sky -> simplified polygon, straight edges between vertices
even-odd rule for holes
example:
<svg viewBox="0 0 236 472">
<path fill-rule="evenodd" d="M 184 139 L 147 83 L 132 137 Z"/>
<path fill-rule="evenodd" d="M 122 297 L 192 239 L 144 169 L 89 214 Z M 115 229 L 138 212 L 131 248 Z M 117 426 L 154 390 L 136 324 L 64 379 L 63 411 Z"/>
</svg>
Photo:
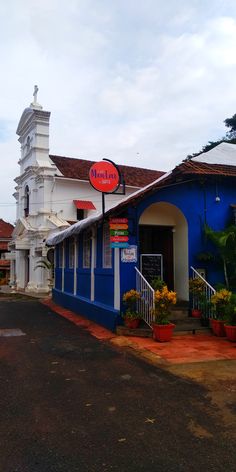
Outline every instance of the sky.
<svg viewBox="0 0 236 472">
<path fill-rule="evenodd" d="M 11 223 L 15 222 L 14 178 L 19 175 L 20 145 L 15 131 L 23 111 L 33 100 L 33 91 L 35 83 L 39 87 L 38 102 L 51 113 L 50 126 L 50 153 L 98 161 L 107 157 L 116 163 L 167 171 L 172 169 L 188 155 L 198 151 L 210 140 L 221 138 L 227 132 L 223 121 L 236 113 L 236 0 L 39 0 L 9 0 L 0 2 L 0 67 L 0 158 L 2 162 L 0 184 L 0 217 Z"/>
</svg>

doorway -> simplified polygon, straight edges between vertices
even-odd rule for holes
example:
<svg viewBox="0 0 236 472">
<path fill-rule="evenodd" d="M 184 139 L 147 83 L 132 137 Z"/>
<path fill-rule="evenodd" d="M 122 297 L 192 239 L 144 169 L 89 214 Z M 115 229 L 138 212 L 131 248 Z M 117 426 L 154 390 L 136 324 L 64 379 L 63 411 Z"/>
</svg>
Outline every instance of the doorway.
<svg viewBox="0 0 236 472">
<path fill-rule="evenodd" d="M 167 285 L 170 290 L 174 290 L 174 281 L 173 258 L 173 226 L 146 225 L 139 225 L 139 240 L 140 254 L 162 254 L 163 258 L 163 279 Z"/>
</svg>

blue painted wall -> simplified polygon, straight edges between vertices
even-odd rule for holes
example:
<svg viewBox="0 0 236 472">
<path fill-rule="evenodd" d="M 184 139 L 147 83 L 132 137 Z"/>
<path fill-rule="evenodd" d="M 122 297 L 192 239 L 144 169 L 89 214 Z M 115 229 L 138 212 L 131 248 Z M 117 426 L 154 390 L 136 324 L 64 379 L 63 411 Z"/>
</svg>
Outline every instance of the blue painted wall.
<svg viewBox="0 0 236 472">
<path fill-rule="evenodd" d="M 232 219 L 232 212 L 230 205 L 236 202 L 236 189 L 233 179 L 223 178 L 216 183 L 215 178 L 209 178 L 206 182 L 195 181 L 173 185 L 156 191 L 142 199 L 136 206 L 127 208 L 121 216 L 128 217 L 129 221 L 129 243 L 138 246 L 138 221 L 144 210 L 154 203 L 165 202 L 175 205 L 184 215 L 188 224 L 189 266 L 207 268 L 207 278 L 213 286 L 218 282 L 222 282 L 223 278 L 222 271 L 218 270 L 210 264 L 199 262 L 196 256 L 201 252 L 214 249 L 205 238 L 203 228 L 205 223 L 216 230 L 223 229 Z M 65 287 L 66 295 L 61 293 L 61 270 L 56 267 L 56 290 L 53 291 L 55 300 L 66 306 L 107 327 L 114 329 L 116 323 L 120 320 L 118 312 L 113 309 L 114 303 L 114 269 L 102 269 L 102 228 L 99 227 L 97 237 L 97 262 L 95 272 L 95 302 L 90 302 L 90 269 L 83 269 L 82 265 L 83 243 L 82 236 L 79 237 L 79 250 L 77 276 L 77 296 L 70 295 L 73 291 L 73 273 L 67 268 L 65 272 Z M 122 304 L 122 297 L 124 292 L 136 287 L 134 266 L 140 263 L 125 263 L 120 261 L 121 312 L 126 308 Z M 216 202 L 216 196 L 220 196 L 220 201 Z M 65 260 L 68 261 L 68 253 Z"/>
</svg>

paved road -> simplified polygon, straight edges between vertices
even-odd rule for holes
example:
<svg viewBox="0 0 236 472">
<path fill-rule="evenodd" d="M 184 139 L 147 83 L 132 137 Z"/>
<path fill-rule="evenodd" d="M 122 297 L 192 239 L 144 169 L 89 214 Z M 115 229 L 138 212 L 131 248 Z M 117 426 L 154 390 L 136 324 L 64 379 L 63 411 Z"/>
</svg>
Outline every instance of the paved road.
<svg viewBox="0 0 236 472">
<path fill-rule="evenodd" d="M 222 424 L 220 413 L 215 405 L 210 404 L 207 391 L 203 386 L 150 365 L 105 342 L 98 341 L 87 332 L 55 314 L 37 301 L 0 301 L 0 329 L 20 330 L 26 335 L 18 336 L 0 337 L 0 471 L 5 472 L 96 472 L 114 471 L 125 472 L 151 471 L 166 472 L 214 471 L 235 472 L 235 442 Z M 10 330 L 7 334 L 20 334 Z"/>
</svg>

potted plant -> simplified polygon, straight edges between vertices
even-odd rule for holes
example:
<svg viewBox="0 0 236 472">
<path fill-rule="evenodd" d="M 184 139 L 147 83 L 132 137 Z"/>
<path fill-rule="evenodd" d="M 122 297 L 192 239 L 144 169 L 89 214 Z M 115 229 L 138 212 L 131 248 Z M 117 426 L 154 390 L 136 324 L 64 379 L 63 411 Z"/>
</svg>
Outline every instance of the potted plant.
<svg viewBox="0 0 236 472">
<path fill-rule="evenodd" d="M 166 284 L 159 276 L 155 276 L 151 281 L 150 284 L 155 291 L 158 290 L 159 290 L 165 286 Z"/>
<path fill-rule="evenodd" d="M 199 307 L 201 316 L 200 317 L 200 321 L 202 326 L 204 327 L 208 327 L 209 325 L 209 315 L 210 311 L 211 303 L 207 298 L 206 293 L 202 294 L 199 300 Z"/>
<path fill-rule="evenodd" d="M 211 300 L 211 304 L 212 304 L 214 308 L 215 314 L 213 318 L 211 318 L 210 322 L 213 333 L 217 336 L 221 336 L 221 337 L 226 335 L 224 326 L 226 314 L 228 311 L 232 293 L 228 290 L 224 288 L 220 289 L 220 290 L 216 291 L 214 295 L 212 295 Z"/>
<path fill-rule="evenodd" d="M 176 304 L 176 292 L 172 291 L 169 291 L 166 285 L 160 289 L 155 291 L 154 304 L 155 302 L 154 311 L 153 309 L 154 320 L 152 325 L 153 329 L 153 335 L 154 339 L 161 342 L 165 342 L 170 341 L 172 336 L 175 325 L 169 321 L 170 311 L 171 305 Z"/>
<path fill-rule="evenodd" d="M 205 302 L 206 301 L 205 290 L 205 285 L 203 280 L 199 277 L 194 277 L 196 278 L 190 278 L 189 281 L 189 290 L 192 295 L 192 299 L 193 307 L 191 311 L 191 316 L 195 318 L 201 318 L 202 314 L 202 312 L 201 308 Z"/>
<path fill-rule="evenodd" d="M 226 334 L 227 339 L 231 341 L 236 342 L 236 294 L 232 294 L 231 297 L 229 305 L 226 307 L 225 314 L 225 322 L 224 326 Z"/>
<path fill-rule="evenodd" d="M 134 329 L 138 327 L 142 318 L 141 314 L 137 312 L 137 302 L 141 297 L 141 296 L 140 292 L 136 291 L 135 289 L 131 289 L 123 294 L 123 301 L 127 308 L 125 312 L 122 316 L 123 316 L 125 326 L 129 328 Z"/>
</svg>

